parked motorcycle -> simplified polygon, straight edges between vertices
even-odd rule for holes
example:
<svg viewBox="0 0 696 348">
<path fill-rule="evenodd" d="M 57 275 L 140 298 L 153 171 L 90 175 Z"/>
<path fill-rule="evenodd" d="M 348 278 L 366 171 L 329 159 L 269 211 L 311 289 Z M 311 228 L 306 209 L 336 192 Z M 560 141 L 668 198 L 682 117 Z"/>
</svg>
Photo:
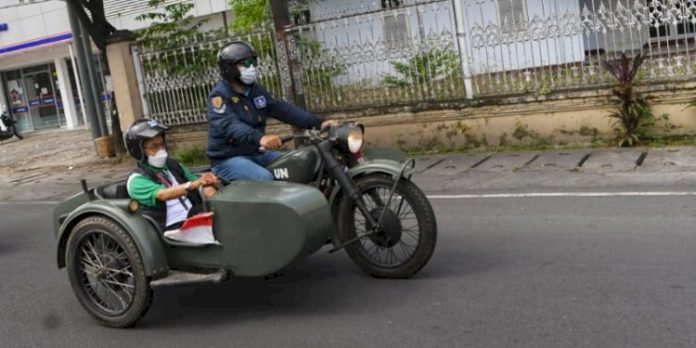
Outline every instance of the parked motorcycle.
<svg viewBox="0 0 696 348">
<path fill-rule="evenodd" d="M 2 125 L 0 125 L 0 140 L 6 140 L 11 138 L 15 136 L 21 140 L 23 137 L 17 129 L 15 119 L 4 110 L 0 116 L 0 122 L 2 122 Z"/>
</svg>

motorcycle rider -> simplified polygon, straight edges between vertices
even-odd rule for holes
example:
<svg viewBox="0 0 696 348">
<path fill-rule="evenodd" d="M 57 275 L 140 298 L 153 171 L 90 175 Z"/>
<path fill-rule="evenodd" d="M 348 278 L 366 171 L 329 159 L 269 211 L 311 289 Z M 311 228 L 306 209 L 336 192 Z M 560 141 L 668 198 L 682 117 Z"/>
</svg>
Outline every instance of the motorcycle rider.
<svg viewBox="0 0 696 348">
<path fill-rule="evenodd" d="M 221 79 L 210 93 L 207 100 L 208 134 L 207 155 L 211 161 L 212 169 L 217 176 L 230 181 L 242 179 L 253 180 L 274 180 L 273 175 L 264 167 L 282 153 L 271 150 L 279 148 L 282 144 L 280 136 L 273 134 L 265 134 L 266 121 L 269 116 L 299 128 L 309 129 L 314 128 L 318 129 L 338 124 L 333 120 L 322 120 L 291 104 L 276 98 L 257 82 L 258 62 L 256 51 L 247 43 L 236 40 L 223 46 L 218 53 L 218 62 Z"/>
<path fill-rule="evenodd" d="M 210 172 L 204 173 L 200 178 L 191 173 L 189 169 L 168 157 L 166 147 L 165 132 L 169 128 L 152 119 L 141 119 L 136 121 L 128 128 L 125 138 L 128 153 L 137 161 L 136 168 L 129 177 L 127 183 L 127 190 L 130 197 L 140 203 L 142 214 L 151 218 L 158 223 L 162 231 L 177 229 L 185 219 L 201 211 L 201 198 L 198 191 L 198 187 L 203 187 L 203 194 L 208 197 L 216 193 L 217 178 Z"/>
</svg>

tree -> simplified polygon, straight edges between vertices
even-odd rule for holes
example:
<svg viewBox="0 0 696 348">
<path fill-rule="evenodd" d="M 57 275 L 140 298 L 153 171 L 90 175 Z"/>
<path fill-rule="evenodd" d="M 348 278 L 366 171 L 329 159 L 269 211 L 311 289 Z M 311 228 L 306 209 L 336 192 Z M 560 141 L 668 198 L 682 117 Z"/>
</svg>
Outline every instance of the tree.
<svg viewBox="0 0 696 348">
<path fill-rule="evenodd" d="M 234 16 L 234 20 L 230 26 L 235 31 L 247 32 L 257 27 L 265 25 L 270 25 L 272 19 L 268 4 L 268 0 L 230 0 L 229 4 Z"/>
</svg>

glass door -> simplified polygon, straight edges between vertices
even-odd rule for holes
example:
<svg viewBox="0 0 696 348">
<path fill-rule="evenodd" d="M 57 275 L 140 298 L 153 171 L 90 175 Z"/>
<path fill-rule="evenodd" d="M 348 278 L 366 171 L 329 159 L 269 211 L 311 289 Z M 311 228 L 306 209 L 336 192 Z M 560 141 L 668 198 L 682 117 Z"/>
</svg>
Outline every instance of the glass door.
<svg viewBox="0 0 696 348">
<path fill-rule="evenodd" d="M 58 110 L 56 106 L 56 98 L 54 94 L 54 90 L 51 75 L 48 70 L 23 73 L 23 78 L 27 100 L 29 107 L 29 114 L 35 130 L 51 128 L 56 128 L 60 126 Z M 44 65 L 44 70 L 48 67 Z"/>
<path fill-rule="evenodd" d="M 5 88 L 10 106 L 10 110 L 16 121 L 17 128 L 21 131 L 29 130 L 33 129 L 32 121 L 30 116 L 25 93 L 24 83 L 21 77 L 21 72 L 17 69 L 16 71 L 12 71 L 5 74 L 5 78 L 6 84 Z"/>
</svg>

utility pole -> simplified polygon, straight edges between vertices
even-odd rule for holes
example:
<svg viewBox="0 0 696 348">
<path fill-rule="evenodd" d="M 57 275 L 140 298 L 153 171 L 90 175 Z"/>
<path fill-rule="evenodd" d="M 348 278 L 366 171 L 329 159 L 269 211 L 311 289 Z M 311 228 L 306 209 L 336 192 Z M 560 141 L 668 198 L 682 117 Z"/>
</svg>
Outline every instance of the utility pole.
<svg viewBox="0 0 696 348">
<path fill-rule="evenodd" d="M 278 56 L 278 66 L 281 79 L 281 84 L 285 98 L 301 108 L 306 108 L 306 104 L 304 94 L 301 83 L 301 68 L 292 52 L 297 50 L 294 38 L 286 31 L 291 25 L 287 0 L 270 0 L 272 16 L 274 25 L 276 51 Z"/>
<path fill-rule="evenodd" d="M 84 87 L 85 111 L 89 120 L 90 128 L 93 139 L 99 138 L 103 136 L 97 109 L 97 105 L 95 105 L 93 80 L 89 78 L 90 74 L 88 73 L 87 66 L 90 65 L 85 54 L 84 42 L 83 37 L 86 36 L 83 31 L 75 9 L 76 3 L 71 1 L 66 2 L 68 12 L 70 25 L 72 30 L 73 40 L 77 63 L 77 68 L 82 79 L 82 86 Z"/>
</svg>

